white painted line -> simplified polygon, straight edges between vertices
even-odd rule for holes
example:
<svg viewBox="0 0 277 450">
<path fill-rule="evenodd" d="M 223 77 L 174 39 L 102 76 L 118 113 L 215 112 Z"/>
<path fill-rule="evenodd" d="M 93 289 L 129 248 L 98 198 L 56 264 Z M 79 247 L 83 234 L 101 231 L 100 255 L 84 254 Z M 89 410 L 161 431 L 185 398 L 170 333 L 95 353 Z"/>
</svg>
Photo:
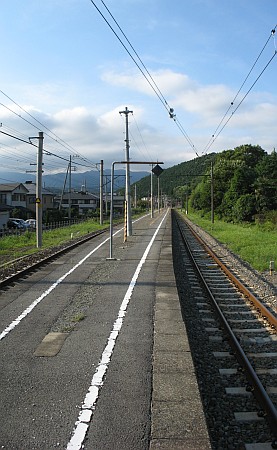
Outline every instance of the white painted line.
<svg viewBox="0 0 277 450">
<path fill-rule="evenodd" d="M 0 341 L 4 339 L 27 315 L 50 293 L 69 275 L 77 269 L 81 265 L 95 252 L 104 244 L 109 241 L 110 237 L 104 241 L 100 244 L 80 261 L 69 271 L 60 278 L 48 289 L 39 297 L 31 303 L 31 305 L 27 308 L 6 328 L 4 330 L 0 335 Z M 141 217 L 137 219 L 132 223 L 135 223 L 150 214 Z M 112 235 L 114 236 L 123 230 L 123 228 L 121 228 Z"/>
<path fill-rule="evenodd" d="M 146 260 L 155 239 L 168 213 L 166 213 L 160 223 L 146 249 L 136 269 L 128 288 L 120 307 L 117 319 L 114 324 L 96 371 L 93 376 L 91 383 L 83 403 L 70 441 L 67 446 L 67 450 L 79 450 L 81 449 L 92 418 L 101 389 L 104 383 L 104 378 L 110 362 L 117 337 L 122 327 L 124 317 L 140 272 Z"/>
<path fill-rule="evenodd" d="M 102 246 L 107 242 L 108 242 L 110 238 L 107 238 L 100 244 L 94 249 L 90 252 L 72 268 L 54 283 L 35 300 L 31 304 L 28 308 L 27 308 L 7 327 L 0 335 L 0 341 L 6 337 L 31 311 L 50 293 L 60 284 L 64 281 L 65 278 L 76 270 L 80 266 L 94 253 Z M 123 230 L 121 229 L 115 232 L 114 236 Z"/>
</svg>

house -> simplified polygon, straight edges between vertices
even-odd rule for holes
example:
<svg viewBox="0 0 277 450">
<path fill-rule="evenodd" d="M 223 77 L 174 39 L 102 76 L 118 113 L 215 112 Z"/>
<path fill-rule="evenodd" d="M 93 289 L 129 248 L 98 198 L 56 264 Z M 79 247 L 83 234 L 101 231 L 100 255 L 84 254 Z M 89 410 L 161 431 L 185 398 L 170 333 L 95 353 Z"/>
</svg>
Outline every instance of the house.
<svg viewBox="0 0 277 450">
<path fill-rule="evenodd" d="M 36 211 L 36 184 L 31 181 L 27 181 L 24 185 L 28 192 L 26 194 L 26 208 L 31 211 L 34 212 Z M 42 197 L 40 205 L 41 205 L 43 211 L 54 208 L 54 194 L 50 191 L 44 188 L 42 188 Z"/>
<path fill-rule="evenodd" d="M 114 194 L 113 197 L 113 210 L 114 214 L 118 214 L 121 215 L 124 213 L 125 201 L 125 196 Z M 108 195 L 104 197 L 104 204 L 108 203 L 107 204 L 107 209 L 110 210 L 111 196 L 109 193 Z"/>
<path fill-rule="evenodd" d="M 65 210 L 69 208 L 69 199 L 71 204 L 71 208 L 77 209 L 79 215 L 85 215 L 89 212 L 94 212 L 99 206 L 99 197 L 93 194 L 83 191 L 78 192 L 64 193 L 61 202 L 61 207 Z M 56 199 L 59 201 L 61 199 Z"/>
<path fill-rule="evenodd" d="M 9 183 L 5 184 L 0 184 L 0 204 L 3 205 L 7 205 L 12 207 L 13 208 L 26 208 L 26 196 L 28 192 L 28 189 L 21 183 Z"/>
<path fill-rule="evenodd" d="M 24 183 L 12 183 L 0 184 L 0 226 L 1 228 L 6 225 L 8 220 L 11 215 L 14 208 L 20 209 L 23 213 L 24 218 L 30 217 L 31 213 L 35 213 L 36 209 L 36 184 L 31 182 Z M 41 204 L 44 211 L 54 207 L 54 195 L 49 191 L 45 189 L 42 189 L 42 195 Z"/>
</svg>

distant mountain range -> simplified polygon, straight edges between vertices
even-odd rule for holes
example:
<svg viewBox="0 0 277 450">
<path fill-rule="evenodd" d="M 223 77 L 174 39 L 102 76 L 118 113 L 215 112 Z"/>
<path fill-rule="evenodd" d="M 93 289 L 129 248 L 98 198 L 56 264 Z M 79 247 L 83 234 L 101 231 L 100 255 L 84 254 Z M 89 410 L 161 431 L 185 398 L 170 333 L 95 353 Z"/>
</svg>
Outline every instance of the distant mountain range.
<svg viewBox="0 0 277 450">
<path fill-rule="evenodd" d="M 95 193 L 99 193 L 100 175 L 99 171 L 89 171 L 81 173 L 72 172 L 71 177 L 71 188 L 77 191 L 81 191 L 84 188 L 89 191 Z M 66 190 L 68 190 L 69 180 L 65 173 L 56 173 L 58 174 L 47 175 L 43 175 L 42 181 L 45 188 L 56 193 L 61 192 L 66 179 Z M 14 172 L 6 172 L 4 173 L 0 172 L 0 184 L 6 183 L 31 181 L 35 183 L 36 179 L 35 174 Z M 114 177 L 114 189 L 116 190 L 125 186 L 125 172 L 124 168 L 119 170 L 115 170 Z M 131 172 L 130 177 L 131 184 L 132 184 L 149 175 L 149 173 L 144 171 L 140 172 Z M 104 185 L 107 184 L 107 192 L 110 192 L 110 170 L 106 169 L 104 172 Z"/>
</svg>

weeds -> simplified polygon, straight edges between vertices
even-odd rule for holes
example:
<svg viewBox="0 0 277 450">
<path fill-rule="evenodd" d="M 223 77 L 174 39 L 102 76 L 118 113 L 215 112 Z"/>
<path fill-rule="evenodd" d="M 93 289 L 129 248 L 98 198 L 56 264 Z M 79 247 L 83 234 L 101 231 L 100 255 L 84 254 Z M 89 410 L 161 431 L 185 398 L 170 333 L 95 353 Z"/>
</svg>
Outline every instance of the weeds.
<svg viewBox="0 0 277 450">
<path fill-rule="evenodd" d="M 258 271 L 264 271 L 269 269 L 270 261 L 277 261 L 277 228 L 268 227 L 267 222 L 263 225 L 259 224 L 237 224 L 227 223 L 216 219 L 213 225 L 209 219 L 200 217 L 201 216 L 195 213 L 190 213 L 188 216 L 190 220 L 199 225 L 222 243 L 227 245 L 227 247 Z"/>
</svg>

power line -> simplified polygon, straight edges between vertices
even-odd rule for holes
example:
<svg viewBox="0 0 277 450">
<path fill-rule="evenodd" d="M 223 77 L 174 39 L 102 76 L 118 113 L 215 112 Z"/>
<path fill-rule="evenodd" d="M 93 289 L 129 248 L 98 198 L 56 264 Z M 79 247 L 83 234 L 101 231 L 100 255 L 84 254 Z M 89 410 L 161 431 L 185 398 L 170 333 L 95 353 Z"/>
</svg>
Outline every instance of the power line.
<svg viewBox="0 0 277 450">
<path fill-rule="evenodd" d="M 103 0 L 101 0 L 102 3 L 107 11 L 114 21 L 124 37 L 131 48 L 140 62 L 158 91 L 163 100 L 164 104 L 168 106 L 167 110 L 169 111 L 170 108 L 166 100 L 155 81 L 145 65 L 138 54 L 128 38 L 122 29 L 119 24 L 114 17 L 111 12 L 106 5 Z"/>
<path fill-rule="evenodd" d="M 151 75 L 144 64 L 128 38 L 106 5 L 103 0 L 101 1 L 107 11 L 114 21 L 134 53 L 138 59 L 143 68 L 142 69 L 127 47 L 104 15 L 93 0 L 90 0 L 93 5 L 121 44 L 133 61 L 141 73 L 156 95 L 162 104 L 168 112 L 170 118 L 175 118 L 174 123 L 176 123 L 179 129 L 187 141 L 194 151 L 196 151 L 195 147 L 182 126 L 179 121 L 177 123 L 176 115 L 173 108 L 170 107 L 164 96 Z M 144 70 L 146 71 L 147 75 L 145 74 Z"/>
<path fill-rule="evenodd" d="M 133 119 L 136 125 L 136 127 L 140 136 L 140 138 L 142 142 L 145 149 L 146 153 L 148 156 L 148 160 L 154 160 L 150 155 L 147 147 L 143 138 L 141 131 L 135 118 L 134 114 L 132 114 Z M 137 146 L 139 149 L 138 145 Z"/>
<path fill-rule="evenodd" d="M 221 127 L 216 136 L 215 135 L 212 141 L 207 148 L 206 151 L 208 151 L 211 146 L 227 125 L 235 113 L 241 105 L 252 89 L 255 85 L 266 69 L 272 61 L 275 56 L 276 56 L 277 52 L 275 49 L 275 52 L 259 75 L 248 90 L 237 106 L 226 121 L 222 127 Z"/>
<path fill-rule="evenodd" d="M 59 137 L 45 125 L 22 107 L 9 96 L 0 89 L 0 93 L 1 93 L 19 108 L 26 114 L 34 120 L 45 129 L 54 136 L 49 135 L 48 133 L 44 132 L 44 134 L 66 149 L 67 151 L 71 151 L 75 154 L 77 154 L 82 157 L 81 153 L 80 153 L 69 144 Z M 39 131 L 40 131 L 40 128 L 10 108 L 1 102 L 0 105 L 2 106 L 33 127 Z M 89 162 L 93 165 L 97 167 L 96 163 Z"/>
<path fill-rule="evenodd" d="M 267 64 L 250 88 L 244 96 L 223 126 L 221 127 L 227 115 L 233 106 L 238 96 L 253 70 L 265 49 L 273 35 L 274 38 L 277 25 L 272 29 L 272 30 L 262 49 L 253 64 L 244 80 L 236 94 L 234 98 L 231 102 L 224 115 L 220 121 L 218 125 L 211 138 L 205 147 L 202 153 L 203 154 L 207 152 L 216 139 L 226 126 L 232 117 L 246 97 L 252 89 L 265 70 L 271 62 L 275 56 L 277 51 L 275 45 L 275 51 L 272 57 Z M 220 130 L 217 135 L 217 131 Z"/>
</svg>

